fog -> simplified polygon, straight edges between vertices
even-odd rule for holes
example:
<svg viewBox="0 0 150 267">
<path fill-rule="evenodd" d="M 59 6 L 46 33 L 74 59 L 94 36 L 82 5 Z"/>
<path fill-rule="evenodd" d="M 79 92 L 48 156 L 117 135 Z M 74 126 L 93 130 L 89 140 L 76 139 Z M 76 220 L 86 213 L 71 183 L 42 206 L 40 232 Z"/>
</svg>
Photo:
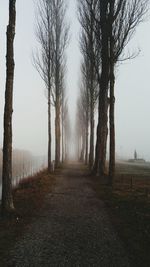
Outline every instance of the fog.
<svg viewBox="0 0 150 267">
<path fill-rule="evenodd" d="M 33 155 L 47 155 L 47 101 L 45 93 L 45 86 L 39 75 L 32 65 L 32 52 L 37 45 L 34 32 L 35 28 L 35 18 L 34 5 L 33 1 L 29 0 L 23 1 L 17 1 L 17 23 L 15 43 L 15 72 L 14 95 L 13 132 L 13 148 L 30 151 Z M 150 95 L 149 81 L 150 69 L 149 65 L 150 59 L 150 37 L 149 32 L 150 26 L 150 22 L 147 21 L 139 27 L 132 41 L 129 46 L 131 52 L 139 48 L 141 50 L 140 54 L 136 59 L 125 62 L 119 65 L 116 71 L 117 75 L 116 88 L 116 155 L 126 158 L 131 158 L 135 149 L 140 157 L 150 160 L 149 138 L 150 134 L 150 125 L 149 121 L 150 107 L 149 103 Z M 77 19 L 76 8 L 76 4 L 75 0 L 69 0 L 69 4 L 68 19 L 71 23 L 70 30 L 70 44 L 67 50 L 67 81 L 66 83 L 70 114 L 73 129 L 75 126 L 76 101 L 78 92 L 78 85 L 80 77 L 80 61 L 81 57 L 79 49 L 79 25 Z M 8 22 L 8 1 L 1 0 L 0 19 L 0 145 L 2 148 L 3 138 L 3 118 L 4 102 L 5 80 L 5 59 L 6 51 L 5 47 L 6 31 L 6 26 Z M 54 146 L 53 148 L 53 158 L 54 156 Z"/>
</svg>

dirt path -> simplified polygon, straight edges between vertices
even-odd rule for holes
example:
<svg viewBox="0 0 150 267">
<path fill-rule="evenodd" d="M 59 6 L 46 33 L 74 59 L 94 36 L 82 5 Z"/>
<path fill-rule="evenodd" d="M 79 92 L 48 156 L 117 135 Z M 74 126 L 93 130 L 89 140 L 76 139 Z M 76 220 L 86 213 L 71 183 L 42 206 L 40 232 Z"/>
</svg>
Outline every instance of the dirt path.
<svg viewBox="0 0 150 267">
<path fill-rule="evenodd" d="M 40 212 L 24 235 L 10 252 L 8 266 L 22 267 L 65 266 L 82 266 L 116 267 L 129 266 L 128 260 L 123 249 L 122 245 L 114 231 L 110 223 L 103 203 L 97 197 L 92 188 L 90 179 L 86 177 L 80 165 L 75 164 L 71 164 L 56 177 L 56 183 L 53 189 L 52 193 L 48 194 L 45 200 L 45 204 L 44 209 Z"/>
</svg>

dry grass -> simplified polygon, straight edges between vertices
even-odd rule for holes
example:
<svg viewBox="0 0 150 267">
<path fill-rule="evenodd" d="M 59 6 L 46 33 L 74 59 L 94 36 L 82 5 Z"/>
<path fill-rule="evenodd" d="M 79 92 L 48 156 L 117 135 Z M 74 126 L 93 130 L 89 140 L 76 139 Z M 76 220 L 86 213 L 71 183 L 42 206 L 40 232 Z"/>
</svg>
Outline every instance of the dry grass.
<svg viewBox="0 0 150 267">
<path fill-rule="evenodd" d="M 14 201 L 17 212 L 23 217 L 27 216 L 32 217 L 42 206 L 44 197 L 51 189 L 52 185 L 54 181 L 54 176 L 50 175 L 45 171 L 46 172 L 41 172 L 36 175 L 36 176 L 27 178 L 22 180 L 19 184 L 19 185 L 14 191 Z"/>
<path fill-rule="evenodd" d="M 150 177 L 146 176 L 134 175 L 127 174 L 123 174 L 121 175 L 116 175 L 113 186 L 115 191 L 119 190 L 117 191 L 127 192 L 131 194 L 141 194 L 141 196 L 145 196 L 146 198 L 150 198 Z"/>
<path fill-rule="evenodd" d="M 102 199 L 105 203 L 112 223 L 124 245 L 127 252 L 131 261 L 131 267 L 148 267 L 150 262 L 150 256 L 149 252 L 150 244 L 150 201 L 149 192 L 149 180 L 142 178 L 134 176 L 133 182 L 131 188 L 131 179 L 132 175 L 125 175 L 117 176 L 113 185 L 113 189 L 105 185 L 101 185 L 98 178 L 94 179 L 93 187 L 100 199 Z"/>
<path fill-rule="evenodd" d="M 44 198 L 48 192 L 50 192 L 54 183 L 54 176 L 50 175 L 45 171 L 39 173 L 33 177 L 29 177 L 25 179 L 20 182 L 18 187 L 13 191 L 14 202 L 16 210 L 16 216 L 11 218 L 0 218 L 0 260 L 1 258 L 0 266 L 6 266 L 5 260 L 8 256 L 8 253 L 11 248 L 29 226 L 31 224 L 33 217 L 37 215 L 39 211 L 42 207 L 44 200 Z"/>
</svg>

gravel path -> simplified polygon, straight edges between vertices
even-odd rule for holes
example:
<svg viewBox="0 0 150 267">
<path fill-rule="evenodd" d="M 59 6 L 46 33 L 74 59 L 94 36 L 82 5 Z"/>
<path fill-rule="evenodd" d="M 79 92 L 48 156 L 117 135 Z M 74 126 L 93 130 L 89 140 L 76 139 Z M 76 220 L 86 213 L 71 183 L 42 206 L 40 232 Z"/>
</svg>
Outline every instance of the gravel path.
<svg viewBox="0 0 150 267">
<path fill-rule="evenodd" d="M 45 198 L 45 207 L 34 220 L 28 230 L 16 245 L 10 252 L 8 266 L 23 267 L 55 266 L 86 267 L 90 266 L 109 267 L 125 267 L 129 266 L 128 260 L 119 239 L 115 233 L 111 225 L 104 206 L 103 202 L 98 199 L 90 184 L 90 180 L 84 175 L 79 165 L 72 164 L 65 170 L 61 174 L 56 177 L 56 184 L 51 193 Z"/>
</svg>

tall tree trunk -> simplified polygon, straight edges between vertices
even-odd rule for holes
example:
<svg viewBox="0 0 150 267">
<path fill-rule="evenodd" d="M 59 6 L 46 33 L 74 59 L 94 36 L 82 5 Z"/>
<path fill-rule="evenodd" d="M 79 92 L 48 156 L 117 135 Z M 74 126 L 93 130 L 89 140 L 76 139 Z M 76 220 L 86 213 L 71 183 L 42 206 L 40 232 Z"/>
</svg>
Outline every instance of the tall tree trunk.
<svg viewBox="0 0 150 267">
<path fill-rule="evenodd" d="M 61 122 L 60 115 L 60 77 L 60 68 L 59 53 L 60 41 L 59 20 L 58 1 L 56 1 L 56 14 L 55 12 L 56 20 L 55 30 L 56 32 L 56 48 L 55 55 L 56 53 L 55 64 L 55 83 L 56 97 L 55 110 L 56 114 L 55 121 L 55 164 L 56 168 L 58 168 L 60 164 L 60 151 L 61 139 L 60 120 Z"/>
<path fill-rule="evenodd" d="M 86 132 L 84 127 L 82 130 L 82 143 L 81 156 L 81 161 L 84 162 L 85 160 L 85 156 L 86 142 Z"/>
<path fill-rule="evenodd" d="M 51 98 L 50 89 L 49 87 L 48 92 L 48 172 L 51 172 L 51 160 L 52 162 L 51 157 L 51 144 L 52 140 L 51 133 L 51 101 L 50 96 Z"/>
<path fill-rule="evenodd" d="M 64 132 L 63 119 L 63 111 L 64 113 L 63 108 L 63 102 L 62 105 L 62 164 L 64 161 Z"/>
<path fill-rule="evenodd" d="M 77 139 L 77 158 L 79 162 L 80 160 L 80 138 L 78 134 Z"/>
<path fill-rule="evenodd" d="M 110 4 L 110 45 L 110 105 L 109 114 L 110 132 L 110 139 L 109 158 L 109 182 L 111 186 L 113 184 L 113 180 L 115 173 L 115 106 L 114 87 L 115 83 L 114 64 L 115 66 L 114 59 L 114 45 L 113 28 L 113 24 L 114 10 L 115 0 L 113 0 Z"/>
<path fill-rule="evenodd" d="M 89 144 L 88 139 L 89 135 L 88 130 L 89 126 L 88 128 L 89 125 L 88 120 L 88 115 L 87 113 L 86 126 L 86 132 L 85 136 L 86 134 L 85 139 L 86 144 L 85 147 L 85 163 L 87 166 L 88 162 L 88 150 Z"/>
<path fill-rule="evenodd" d="M 98 145 L 100 141 L 99 138 L 100 140 L 100 124 L 98 119 L 97 132 L 96 146 L 95 149 L 95 158 L 94 165 L 92 170 L 92 174 L 95 175 L 99 174 L 98 173 L 99 167 L 99 146 Z M 99 106 L 98 109 L 99 111 Z"/>
<path fill-rule="evenodd" d="M 105 175 L 106 171 L 105 167 L 106 161 L 106 149 L 107 141 L 108 129 L 107 125 L 108 119 L 108 94 L 109 72 L 109 38 L 108 25 L 107 18 L 108 0 L 101 0 L 101 4 L 100 8 L 101 12 L 101 23 L 102 45 L 102 49 L 101 53 L 102 63 L 102 68 L 100 82 L 99 87 L 100 85 L 99 100 L 99 115 L 98 119 L 97 138 L 94 169 L 93 168 L 94 174 L 99 173 L 100 177 L 101 175 Z"/>
<path fill-rule="evenodd" d="M 66 134 L 65 136 L 65 155 L 64 153 L 65 157 L 65 161 L 69 160 L 68 159 L 68 144 L 66 138 Z"/>
<path fill-rule="evenodd" d="M 94 106 L 93 99 L 91 99 L 90 115 L 90 148 L 89 159 L 89 163 L 90 169 L 92 169 L 94 161 L 94 130 L 95 126 L 94 123 L 95 125 L 94 120 Z"/>
<path fill-rule="evenodd" d="M 108 129 L 107 125 L 108 119 L 108 83 L 105 84 L 106 91 L 104 91 L 100 94 L 100 98 L 99 115 L 99 132 L 98 147 L 98 161 L 97 170 L 100 176 L 101 175 L 105 175 L 106 173 L 106 153 L 107 141 Z"/>
<path fill-rule="evenodd" d="M 97 133 L 97 137 L 95 153 L 95 159 L 94 166 L 92 172 L 92 174 L 97 175 L 97 174 L 101 175 L 105 175 L 106 173 L 106 166 L 105 168 L 106 162 L 106 151 L 107 141 L 108 129 L 107 125 L 108 119 L 108 91 L 109 71 L 109 62 L 107 61 L 103 67 L 102 69 L 102 73 L 100 86 L 99 101 L 99 108 L 98 106 L 99 113 L 98 120 Z"/>
<path fill-rule="evenodd" d="M 60 123 L 60 101 L 61 100 L 57 99 L 56 104 L 56 111 L 55 126 L 55 139 L 56 143 L 55 148 L 55 164 L 56 168 L 58 168 L 60 164 L 60 142 L 61 138 Z"/>
<path fill-rule="evenodd" d="M 78 160 L 81 161 L 81 157 L 82 145 L 82 137 L 79 133 L 78 138 Z"/>
<path fill-rule="evenodd" d="M 110 140 L 109 157 L 109 175 L 110 183 L 112 186 L 114 176 L 115 174 L 115 114 L 114 116 L 115 110 L 115 105 L 114 88 L 115 80 L 114 73 L 114 69 L 113 65 L 111 66 L 110 67 L 110 107 L 109 111 L 110 123 Z"/>
<path fill-rule="evenodd" d="M 95 56 L 94 49 L 94 38 L 95 40 L 94 31 L 94 21 L 92 13 L 93 12 L 92 5 L 93 3 L 91 2 L 90 10 L 91 16 L 91 25 L 90 40 L 89 38 L 90 44 L 90 144 L 89 161 L 89 166 L 91 170 L 93 168 L 94 160 L 94 124 L 94 118 L 95 104 L 95 100 L 94 93 L 95 95 L 94 82 L 95 77 L 94 74 L 94 69 L 95 71 L 94 64 L 95 66 L 94 60 Z"/>
<path fill-rule="evenodd" d="M 12 194 L 12 124 L 13 102 L 13 92 L 14 70 L 15 65 L 14 60 L 14 39 L 15 35 L 16 17 L 16 0 L 10 0 L 9 3 L 9 23 L 7 27 L 7 46 L 6 67 L 7 67 L 6 74 L 6 83 L 5 98 L 4 119 L 4 131 L 3 152 L 3 161 L 2 182 L 2 214 L 6 214 L 13 211 L 14 209 L 13 199 Z"/>
</svg>

